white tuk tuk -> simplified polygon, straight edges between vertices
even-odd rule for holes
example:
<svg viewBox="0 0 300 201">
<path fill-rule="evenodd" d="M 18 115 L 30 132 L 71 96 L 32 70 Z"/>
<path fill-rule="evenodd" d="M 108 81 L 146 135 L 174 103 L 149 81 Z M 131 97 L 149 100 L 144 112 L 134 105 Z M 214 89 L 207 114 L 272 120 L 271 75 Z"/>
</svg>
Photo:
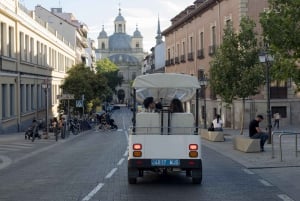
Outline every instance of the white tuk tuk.
<svg viewBox="0 0 300 201">
<path fill-rule="evenodd" d="M 199 113 L 198 109 L 199 103 L 199 93 L 200 87 L 197 78 L 189 75 L 170 73 L 158 73 L 139 76 L 133 81 L 133 88 L 134 106 L 137 102 L 142 103 L 145 98 L 149 97 L 153 97 L 156 102 L 160 102 L 163 107 L 159 110 L 155 112 L 139 112 L 133 109 L 133 125 L 130 131 L 129 136 L 128 169 L 128 180 L 129 184 L 136 184 L 138 177 L 143 177 L 144 171 L 151 171 L 159 173 L 164 173 L 178 171 L 185 171 L 186 175 L 192 178 L 192 183 L 199 184 L 202 182 L 202 168 L 201 145 L 201 139 L 198 131 Z M 196 108 L 195 115 L 189 111 L 178 113 L 174 113 L 170 112 L 169 107 L 170 101 L 174 98 L 180 99 L 184 105 L 193 102 Z"/>
</svg>

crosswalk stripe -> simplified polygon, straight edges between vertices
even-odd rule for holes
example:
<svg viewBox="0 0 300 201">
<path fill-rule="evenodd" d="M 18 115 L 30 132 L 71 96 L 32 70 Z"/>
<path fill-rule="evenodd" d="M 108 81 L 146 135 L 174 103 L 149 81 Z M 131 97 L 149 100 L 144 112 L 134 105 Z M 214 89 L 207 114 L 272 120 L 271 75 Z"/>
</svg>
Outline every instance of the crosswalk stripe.
<svg viewBox="0 0 300 201">
<path fill-rule="evenodd" d="M 11 148 L 9 147 L 14 148 L 26 148 L 24 149 L 28 148 L 31 148 L 32 146 L 33 145 L 30 146 L 26 145 L 28 146 L 24 145 L 26 146 L 22 145 L 10 144 L 5 144 L 3 145 L 4 144 L 0 145 L 0 147 L 4 147 L 5 148 L 6 147 Z"/>
<path fill-rule="evenodd" d="M 21 149 L 13 148 L 7 148 L 9 147 L 5 148 L 0 147 L 0 151 L 17 151 Z"/>
</svg>

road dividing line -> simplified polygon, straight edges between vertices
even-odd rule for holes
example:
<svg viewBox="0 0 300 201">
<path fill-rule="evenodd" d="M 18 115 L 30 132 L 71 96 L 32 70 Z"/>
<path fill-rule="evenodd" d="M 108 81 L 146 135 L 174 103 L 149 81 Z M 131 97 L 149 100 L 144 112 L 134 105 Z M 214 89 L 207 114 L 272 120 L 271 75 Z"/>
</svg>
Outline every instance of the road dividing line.
<svg viewBox="0 0 300 201">
<path fill-rule="evenodd" d="M 113 175 L 117 170 L 117 168 L 113 168 L 105 177 L 105 179 L 108 179 L 112 177 Z"/>
<path fill-rule="evenodd" d="M 82 199 L 82 201 L 89 201 L 101 188 L 105 185 L 103 183 L 99 183 L 89 194 Z"/>
<path fill-rule="evenodd" d="M 277 196 L 284 201 L 295 201 L 292 199 L 288 196 L 284 194 L 281 194 L 277 195 Z"/>
<path fill-rule="evenodd" d="M 128 143 L 129 140 L 128 135 L 128 132 L 126 131 L 124 132 Z"/>
<path fill-rule="evenodd" d="M 246 168 L 242 169 L 244 172 L 250 175 L 256 174 L 248 169 L 244 169 Z"/>
<path fill-rule="evenodd" d="M 265 180 L 261 179 L 258 180 L 264 185 L 269 187 L 274 186 L 272 184 Z"/>
<path fill-rule="evenodd" d="M 128 151 L 127 149 L 123 155 L 125 157 L 129 156 L 128 155 Z"/>
<path fill-rule="evenodd" d="M 119 166 L 123 163 L 125 159 L 123 158 L 121 158 L 117 164 Z"/>
</svg>

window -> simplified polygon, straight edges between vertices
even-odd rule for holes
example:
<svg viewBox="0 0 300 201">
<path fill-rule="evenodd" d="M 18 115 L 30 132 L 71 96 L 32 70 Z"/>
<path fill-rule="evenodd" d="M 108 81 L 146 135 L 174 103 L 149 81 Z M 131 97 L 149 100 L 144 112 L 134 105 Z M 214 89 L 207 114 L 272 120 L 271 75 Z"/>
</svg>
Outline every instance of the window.
<svg viewBox="0 0 300 201">
<path fill-rule="evenodd" d="M 136 77 L 136 72 L 132 72 L 132 79 L 133 81 Z"/>
<path fill-rule="evenodd" d="M 287 110 L 286 106 L 272 106 L 271 108 L 272 116 L 272 118 L 275 113 L 279 113 L 281 118 L 286 118 L 287 116 Z"/>
<path fill-rule="evenodd" d="M 34 39 L 32 38 L 30 38 L 30 62 L 33 63 L 34 53 Z"/>
<path fill-rule="evenodd" d="M 5 23 L 1 23 L 0 30 L 0 44 L 1 42 L 0 47 L 0 51 L 1 55 L 6 55 L 6 46 L 5 48 L 6 40 L 6 25 Z"/>
<path fill-rule="evenodd" d="M 27 61 L 29 60 L 28 53 L 29 55 L 29 36 L 27 35 L 25 35 L 25 43 L 24 56 L 24 60 Z"/>
<path fill-rule="evenodd" d="M 200 34 L 200 46 L 199 44 L 200 49 L 203 49 L 204 47 L 204 34 L 202 31 Z"/>
<path fill-rule="evenodd" d="M 7 116 L 7 112 L 6 107 L 7 109 L 7 102 L 8 104 L 7 99 L 7 86 L 6 84 L 2 84 L 2 118 L 5 118 Z"/>
<path fill-rule="evenodd" d="M 118 32 L 121 33 L 122 31 L 122 24 L 118 24 Z"/>
<path fill-rule="evenodd" d="M 216 46 L 216 26 L 213 26 L 212 29 L 212 45 L 215 46 Z"/>
<path fill-rule="evenodd" d="M 136 44 L 136 48 L 139 48 L 140 46 L 138 41 Z"/>
<path fill-rule="evenodd" d="M 19 40 L 20 44 L 20 57 L 23 62 L 25 57 L 24 52 L 24 33 L 22 32 L 19 33 L 20 41 Z"/>
<path fill-rule="evenodd" d="M 105 49 L 105 44 L 106 43 L 102 42 L 101 47 L 101 49 Z"/>
<path fill-rule="evenodd" d="M 287 97 L 287 82 L 283 81 L 276 81 L 271 83 L 270 92 L 270 98 L 273 99 L 286 99 Z"/>
<path fill-rule="evenodd" d="M 14 57 L 14 28 L 10 26 L 9 29 L 9 33 L 8 38 L 9 36 L 8 44 L 9 42 L 8 47 L 8 56 L 10 57 Z"/>
<path fill-rule="evenodd" d="M 15 114 L 15 104 L 14 106 L 15 102 L 15 86 L 14 84 L 10 84 L 10 116 L 14 116 Z"/>
</svg>

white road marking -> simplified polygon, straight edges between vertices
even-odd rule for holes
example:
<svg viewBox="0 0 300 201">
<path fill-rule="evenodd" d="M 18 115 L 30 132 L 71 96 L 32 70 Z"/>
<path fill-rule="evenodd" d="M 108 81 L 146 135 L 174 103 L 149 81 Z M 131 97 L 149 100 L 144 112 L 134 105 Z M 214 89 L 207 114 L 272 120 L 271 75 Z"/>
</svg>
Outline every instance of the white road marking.
<svg viewBox="0 0 300 201">
<path fill-rule="evenodd" d="M 5 156 L 1 156 L 0 154 L 0 159 L 2 162 L 0 164 L 0 170 L 8 166 L 12 163 L 12 160 L 9 158 Z"/>
<path fill-rule="evenodd" d="M 123 158 L 121 158 L 117 164 L 119 166 L 123 163 L 125 159 Z"/>
<path fill-rule="evenodd" d="M 128 135 L 128 132 L 126 131 L 124 132 L 128 143 L 129 140 Z"/>
<path fill-rule="evenodd" d="M 123 129 L 119 129 L 116 131 L 121 132 L 123 131 Z"/>
<path fill-rule="evenodd" d="M 15 148 L 11 147 L 12 148 L 6 147 L 0 147 L 0 151 L 16 151 L 21 150 L 19 148 Z"/>
<path fill-rule="evenodd" d="M 277 196 L 284 201 L 295 201 L 292 199 L 288 196 L 284 194 L 281 194 L 277 195 Z"/>
<path fill-rule="evenodd" d="M 244 172 L 250 175 L 256 174 L 248 169 L 245 168 L 241 170 L 245 171 Z"/>
<path fill-rule="evenodd" d="M 82 199 L 82 201 L 89 201 L 101 188 L 105 185 L 103 183 L 99 183 L 89 194 Z"/>
<path fill-rule="evenodd" d="M 28 146 L 24 145 L 26 146 L 22 145 L 14 144 L 4 144 L 6 145 L 1 145 L 1 148 L 5 148 L 3 149 L 8 148 L 14 148 L 21 149 L 32 148 L 32 144 L 31 146 L 26 145 Z"/>
<path fill-rule="evenodd" d="M 272 184 L 265 180 L 261 179 L 258 180 L 264 185 L 269 187 L 274 185 L 272 185 Z"/>
<path fill-rule="evenodd" d="M 123 156 L 126 157 L 128 156 L 128 150 L 126 150 Z"/>
<path fill-rule="evenodd" d="M 108 179 L 112 177 L 113 175 L 117 170 L 117 168 L 113 168 L 105 177 L 105 179 Z"/>
</svg>

